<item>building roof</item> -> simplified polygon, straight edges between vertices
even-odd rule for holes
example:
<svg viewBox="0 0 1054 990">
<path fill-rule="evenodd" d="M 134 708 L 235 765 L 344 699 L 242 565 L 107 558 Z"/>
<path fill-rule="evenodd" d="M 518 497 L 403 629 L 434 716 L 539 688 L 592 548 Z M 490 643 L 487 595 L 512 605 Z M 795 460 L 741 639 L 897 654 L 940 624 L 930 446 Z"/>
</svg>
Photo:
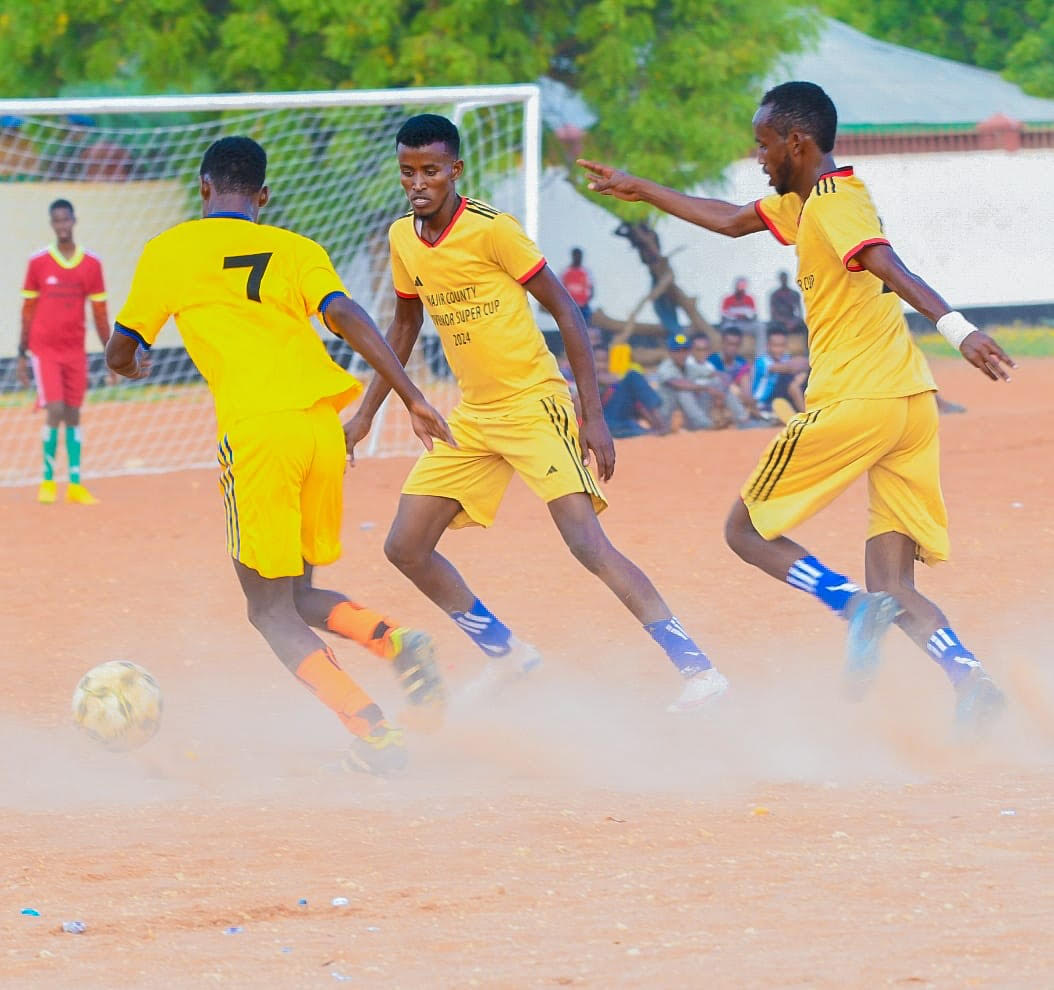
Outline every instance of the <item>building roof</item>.
<svg viewBox="0 0 1054 990">
<path fill-rule="evenodd" d="M 1020 87 L 1001 78 L 997 73 L 874 39 L 838 21 L 829 18 L 813 50 L 785 56 L 782 71 L 773 74 L 770 84 L 792 79 L 810 80 L 825 88 L 838 109 L 840 127 L 910 124 L 976 124 L 999 113 L 1022 122 L 1054 122 L 1054 101 L 1027 95 Z"/>
<path fill-rule="evenodd" d="M 875 39 L 829 17 L 812 50 L 783 57 L 782 67 L 767 80 L 765 88 L 790 79 L 809 80 L 822 86 L 836 103 L 841 128 L 889 127 L 896 125 L 926 125 L 975 124 L 1000 114 L 1024 123 L 1054 122 L 1054 101 L 1031 96 L 993 72 Z M 548 77 L 539 80 L 542 90 L 543 123 L 552 130 L 565 123 L 588 129 L 597 119 L 580 95 Z"/>
</svg>

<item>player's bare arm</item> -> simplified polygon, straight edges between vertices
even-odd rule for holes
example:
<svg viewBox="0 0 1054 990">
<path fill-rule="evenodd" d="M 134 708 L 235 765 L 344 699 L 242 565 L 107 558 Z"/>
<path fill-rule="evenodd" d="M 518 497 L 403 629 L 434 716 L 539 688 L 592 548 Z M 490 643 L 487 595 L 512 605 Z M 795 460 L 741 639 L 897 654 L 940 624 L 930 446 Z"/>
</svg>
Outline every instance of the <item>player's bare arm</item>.
<svg viewBox="0 0 1054 990">
<path fill-rule="evenodd" d="M 902 299 L 936 324 L 944 317 L 952 312 L 952 307 L 921 278 L 909 270 L 888 244 L 876 244 L 865 247 L 855 255 L 856 260 Z M 966 360 L 980 370 L 993 381 L 1010 381 L 1007 369 L 1016 367 L 1015 363 L 990 336 L 964 322 L 964 327 L 968 332 L 959 345 L 960 352 Z"/>
<path fill-rule="evenodd" d="M 106 343 L 105 355 L 106 363 L 111 372 L 132 380 L 138 380 L 148 377 L 150 369 L 149 353 L 142 349 L 137 339 L 124 333 L 114 332 Z"/>
<path fill-rule="evenodd" d="M 91 305 L 94 325 L 100 342 L 105 349 L 111 334 L 111 326 L 109 318 L 107 303 L 103 300 L 93 301 Z M 117 384 L 117 374 L 111 370 L 108 375 L 108 384 L 112 386 Z"/>
<path fill-rule="evenodd" d="M 423 305 L 418 297 L 406 298 L 397 295 L 394 316 L 385 339 L 404 367 L 420 334 L 423 323 Z M 345 438 L 350 464 L 354 466 L 354 447 L 370 433 L 373 419 L 391 388 L 387 381 L 379 374 L 374 374 L 354 414 L 344 425 Z"/>
<path fill-rule="evenodd" d="M 580 435 L 584 463 L 588 464 L 590 451 L 596 456 L 596 472 L 604 482 L 612 476 L 615 465 L 614 444 L 604 418 L 592 348 L 581 311 L 553 271 L 546 265 L 525 284 L 525 288 L 553 317 L 560 331 L 568 361 L 575 379 L 582 416 Z"/>
<path fill-rule="evenodd" d="M 324 318 L 328 327 L 339 335 L 362 356 L 401 398 L 409 413 L 413 430 L 427 450 L 432 450 L 433 438 L 453 445 L 454 441 L 444 417 L 430 404 L 406 374 L 403 364 L 404 358 L 400 358 L 381 334 L 370 316 L 356 302 L 345 296 L 338 296 L 326 308 Z"/>
<path fill-rule="evenodd" d="M 30 331 L 36 306 L 36 300 L 27 298 L 23 300 L 21 316 L 21 330 L 18 348 L 18 356 L 16 364 L 16 372 L 19 383 L 24 388 L 29 388 L 30 380 L 27 363 L 28 344 Z"/>
<path fill-rule="evenodd" d="M 752 204 L 738 205 L 721 200 L 690 196 L 654 182 L 597 162 L 581 159 L 576 163 L 586 171 L 588 188 L 592 191 L 629 202 L 645 202 L 671 215 L 717 233 L 732 237 L 737 237 L 766 230 L 765 226 Z"/>
</svg>

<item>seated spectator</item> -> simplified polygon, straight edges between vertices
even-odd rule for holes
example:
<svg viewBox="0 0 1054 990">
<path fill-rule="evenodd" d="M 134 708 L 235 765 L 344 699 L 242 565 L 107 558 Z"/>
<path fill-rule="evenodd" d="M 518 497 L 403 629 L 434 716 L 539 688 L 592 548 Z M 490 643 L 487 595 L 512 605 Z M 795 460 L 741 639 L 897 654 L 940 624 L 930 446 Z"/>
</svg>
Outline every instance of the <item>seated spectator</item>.
<svg viewBox="0 0 1054 990">
<path fill-rule="evenodd" d="M 737 326 L 727 326 L 722 330 L 720 350 L 711 354 L 707 360 L 714 370 L 719 373 L 719 379 L 727 393 L 726 401 L 739 428 L 767 425 L 759 412 L 750 389 L 751 364 L 740 353 L 742 346 L 742 330 Z"/>
<path fill-rule="evenodd" d="M 770 329 L 781 328 L 786 334 L 795 333 L 806 333 L 806 327 L 802 317 L 801 299 L 798 293 L 789 286 L 789 277 L 787 271 L 781 271 L 778 276 L 779 282 L 779 287 L 771 293 L 769 298 L 770 316 Z"/>
<path fill-rule="evenodd" d="M 708 360 L 694 361 L 690 354 L 693 344 L 684 333 L 670 336 L 667 344 L 668 355 L 654 372 L 668 415 L 680 410 L 684 427 L 689 430 L 720 429 L 729 426 L 731 419 L 726 404 L 726 387 Z"/>
<path fill-rule="evenodd" d="M 766 351 L 755 359 L 753 367 L 752 390 L 753 397 L 760 414 L 765 418 L 770 418 L 776 401 L 781 399 L 790 403 L 794 412 L 804 411 L 804 382 L 808 373 L 808 359 L 803 356 L 793 356 L 788 352 L 787 333 L 782 327 L 773 326 L 768 333 Z"/>
<path fill-rule="evenodd" d="M 614 374 L 610 369 L 610 357 L 608 349 L 598 333 L 591 330 L 595 365 L 605 421 L 612 436 L 616 438 L 625 438 L 644 435 L 661 435 L 668 432 L 668 424 L 662 409 L 662 399 L 639 370 L 631 366 L 624 375 Z M 577 415 L 581 422 L 581 410 L 572 370 L 565 358 L 560 364 L 562 373 L 569 383 Z"/>
<path fill-rule="evenodd" d="M 562 272 L 560 279 L 567 291 L 582 313 L 583 317 L 588 325 L 591 319 L 591 301 L 594 295 L 594 284 L 592 274 L 583 264 L 583 252 L 581 248 L 576 247 L 571 250 L 571 264 Z"/>
</svg>

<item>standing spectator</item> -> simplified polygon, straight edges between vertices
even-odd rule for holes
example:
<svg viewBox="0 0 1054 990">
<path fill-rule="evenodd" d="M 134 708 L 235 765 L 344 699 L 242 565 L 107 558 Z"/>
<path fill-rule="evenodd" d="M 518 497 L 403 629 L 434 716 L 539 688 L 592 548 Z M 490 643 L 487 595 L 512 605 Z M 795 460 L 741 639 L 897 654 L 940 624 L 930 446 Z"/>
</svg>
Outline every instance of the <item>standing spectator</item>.
<svg viewBox="0 0 1054 990">
<path fill-rule="evenodd" d="M 787 271 L 780 271 L 778 277 L 780 286 L 772 292 L 769 298 L 770 316 L 770 329 L 781 328 L 786 334 L 797 333 L 806 333 L 806 327 L 803 319 L 801 301 L 799 294 L 789 286 L 789 277 Z"/>
<path fill-rule="evenodd" d="M 694 362 L 690 355 L 693 343 L 684 333 L 671 336 L 667 343 L 668 355 L 656 369 L 656 377 L 669 412 L 680 410 L 684 427 L 689 430 L 720 429 L 729 425 L 729 418 L 725 410 L 725 387 L 719 376 L 708 362 Z"/>
<path fill-rule="evenodd" d="M 58 198 L 49 207 L 50 224 L 56 236 L 55 243 L 30 258 L 22 292 L 23 302 L 17 373 L 21 385 L 29 387 L 28 361 L 31 353 L 39 406 L 46 410 L 46 424 L 43 431 L 43 474 L 37 500 L 48 505 L 56 500 L 54 469 L 60 423 L 64 423 L 69 479 L 66 501 L 91 505 L 97 501 L 81 483 L 81 449 L 80 410 L 87 387 L 87 357 L 85 347 L 85 300 L 91 301 L 95 329 L 104 347 L 111 336 L 102 267 L 99 258 L 74 244 L 73 230 L 76 220 L 71 202 Z M 111 385 L 117 377 L 110 375 Z"/>
<path fill-rule="evenodd" d="M 734 323 L 752 322 L 757 319 L 757 308 L 753 297 L 747 293 L 748 282 L 745 278 L 740 277 L 735 280 L 733 293 L 723 298 L 720 309 L 721 323 Z"/>
<path fill-rule="evenodd" d="M 756 304 L 753 298 L 747 291 L 748 282 L 744 277 L 736 278 L 733 292 L 722 300 L 720 310 L 720 326 L 722 330 L 728 327 L 735 327 L 754 336 L 755 342 L 754 354 L 760 354 L 763 348 L 763 329 L 758 317 Z"/>
<path fill-rule="evenodd" d="M 804 410 L 802 384 L 808 372 L 808 360 L 804 357 L 796 357 L 789 354 L 787 344 L 787 332 L 781 327 L 775 326 L 769 329 L 766 351 L 758 356 L 753 363 L 752 394 L 760 414 L 771 413 L 777 400 L 782 399 L 790 403 L 796 413 Z"/>
<path fill-rule="evenodd" d="M 591 272 L 583 264 L 583 252 L 581 248 L 576 247 L 571 250 L 571 264 L 562 272 L 560 279 L 572 299 L 578 306 L 588 327 L 592 313 L 590 303 L 594 295 L 594 282 Z"/>
</svg>

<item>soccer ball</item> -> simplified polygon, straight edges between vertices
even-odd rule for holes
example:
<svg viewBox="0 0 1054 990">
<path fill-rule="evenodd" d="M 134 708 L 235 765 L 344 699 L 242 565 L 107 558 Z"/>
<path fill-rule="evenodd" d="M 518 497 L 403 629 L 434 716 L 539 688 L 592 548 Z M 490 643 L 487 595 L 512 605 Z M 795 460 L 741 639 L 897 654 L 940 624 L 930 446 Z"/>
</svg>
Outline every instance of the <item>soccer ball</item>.
<svg viewBox="0 0 1054 990">
<path fill-rule="evenodd" d="M 104 663 L 90 670 L 82 677 L 73 694 L 72 711 L 75 723 L 95 740 L 111 751 L 128 751 L 143 745 L 159 730 L 162 708 L 162 698 L 158 681 L 141 666 L 126 660 L 117 660 Z"/>
</svg>

